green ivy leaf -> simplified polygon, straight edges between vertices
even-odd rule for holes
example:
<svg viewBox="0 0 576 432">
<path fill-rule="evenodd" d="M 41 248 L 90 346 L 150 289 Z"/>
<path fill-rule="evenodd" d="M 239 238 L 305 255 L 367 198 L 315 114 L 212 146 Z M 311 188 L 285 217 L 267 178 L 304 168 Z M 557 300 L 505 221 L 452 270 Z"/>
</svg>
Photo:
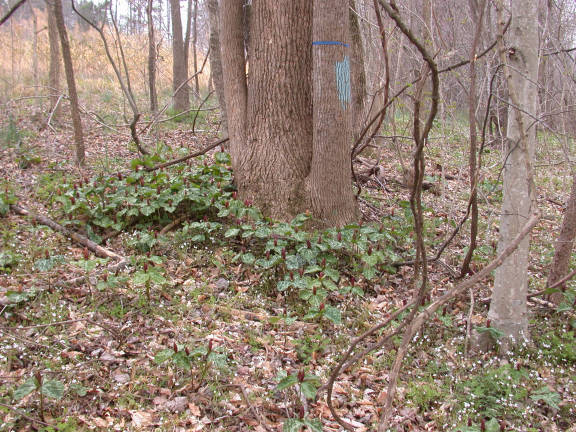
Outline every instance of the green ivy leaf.
<svg viewBox="0 0 576 432">
<path fill-rule="evenodd" d="M 330 268 L 325 268 L 324 271 L 325 275 L 329 277 L 332 281 L 337 282 L 340 278 L 340 274 L 338 270 Z"/>
<path fill-rule="evenodd" d="M 250 265 L 254 264 L 255 260 L 256 262 L 256 257 L 251 253 L 247 253 L 242 255 L 241 259 L 243 263 Z"/>
<path fill-rule="evenodd" d="M 301 383 L 300 387 L 303 395 L 308 399 L 314 399 L 316 396 L 317 391 L 317 387 L 315 386 L 314 382 L 310 381 L 305 381 Z"/>
<path fill-rule="evenodd" d="M 322 432 L 322 429 L 323 430 L 321 421 L 318 419 L 305 419 L 301 422 L 312 432 Z"/>
<path fill-rule="evenodd" d="M 57 400 L 61 399 L 64 393 L 64 385 L 62 382 L 55 380 L 47 380 L 42 383 L 42 394 L 53 399 Z"/>
<path fill-rule="evenodd" d="M 341 314 L 340 310 L 334 307 L 327 305 L 326 304 L 324 311 L 324 315 L 325 317 L 336 325 L 340 325 L 341 323 Z"/>
<path fill-rule="evenodd" d="M 37 389 L 38 383 L 35 377 L 31 377 L 15 390 L 12 397 L 16 400 L 20 400 L 28 395 Z"/>
<path fill-rule="evenodd" d="M 276 391 L 281 391 L 294 385 L 297 384 L 298 380 L 297 376 L 293 375 L 289 375 L 285 377 L 277 384 Z"/>
<path fill-rule="evenodd" d="M 168 359 L 172 358 L 175 353 L 173 349 L 167 349 L 160 351 L 156 354 L 154 358 L 154 362 L 157 364 L 161 364 L 168 360 Z"/>
<path fill-rule="evenodd" d="M 293 285 L 292 281 L 288 280 L 284 280 L 277 283 L 277 290 L 281 292 L 285 291 Z"/>
<path fill-rule="evenodd" d="M 560 409 L 559 404 L 562 400 L 561 395 L 545 386 L 535 391 L 535 393 L 530 396 L 531 399 L 537 402 L 541 400 L 552 408 L 557 410 Z"/>
<path fill-rule="evenodd" d="M 240 232 L 241 230 L 238 228 L 230 228 L 225 232 L 224 237 L 227 238 L 233 237 L 237 236 Z"/>
<path fill-rule="evenodd" d="M 144 271 L 140 271 L 135 273 L 132 279 L 132 282 L 136 285 L 143 285 L 150 280 L 150 275 Z"/>
<path fill-rule="evenodd" d="M 301 420 L 293 418 L 289 418 L 284 421 L 282 431 L 285 432 L 300 432 L 302 427 L 304 426 L 304 424 Z"/>
</svg>

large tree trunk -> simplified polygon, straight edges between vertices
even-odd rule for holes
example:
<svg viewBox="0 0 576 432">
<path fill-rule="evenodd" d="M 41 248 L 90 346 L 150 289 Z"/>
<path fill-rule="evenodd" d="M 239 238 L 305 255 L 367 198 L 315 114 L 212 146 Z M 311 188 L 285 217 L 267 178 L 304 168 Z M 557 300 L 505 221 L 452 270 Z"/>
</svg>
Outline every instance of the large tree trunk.
<svg viewBox="0 0 576 432">
<path fill-rule="evenodd" d="M 312 4 L 311 0 L 295 0 L 288 2 L 279 2 L 272 0 L 261 0 L 252 4 L 250 36 L 250 69 L 248 87 L 247 124 L 247 135 L 246 148 L 238 157 L 238 170 L 244 195 L 255 202 L 265 213 L 275 218 L 287 219 L 307 209 L 309 205 L 304 193 L 305 180 L 309 172 L 312 153 L 311 46 Z"/>
<path fill-rule="evenodd" d="M 148 38 L 148 77 L 150 100 L 150 108 L 153 114 L 158 110 L 158 104 L 156 86 L 156 55 L 155 34 L 153 18 L 153 0 L 148 0 L 146 10 L 147 16 Z"/>
<path fill-rule="evenodd" d="M 55 17 L 61 44 L 62 52 L 70 102 L 72 120 L 73 124 L 75 145 L 75 161 L 77 165 L 82 166 L 85 160 L 85 155 L 82 126 L 80 115 L 79 106 L 74 74 L 70 47 L 62 10 L 62 5 L 61 0 L 53 0 L 54 12 Z"/>
<path fill-rule="evenodd" d="M 314 215 L 329 225 L 341 226 L 351 222 L 357 218 L 358 214 L 351 183 L 351 148 L 352 136 L 351 129 L 352 101 L 349 48 L 350 38 L 348 8 L 348 0 L 334 0 L 328 8 L 325 1 L 314 0 L 313 16 L 313 154 L 308 186 Z"/>
<path fill-rule="evenodd" d="M 174 103 L 174 109 L 180 112 L 188 110 L 190 106 L 189 99 L 189 86 L 186 82 L 188 77 L 187 57 L 184 44 L 179 0 L 170 0 L 173 38 L 173 81 Z"/>
<path fill-rule="evenodd" d="M 536 135 L 534 127 L 530 127 L 533 118 L 537 118 L 538 31 L 537 25 L 537 3 L 530 0 L 512 0 L 513 17 L 510 32 L 509 46 L 514 48 L 506 50 L 509 65 L 506 69 L 508 84 L 510 104 L 508 119 L 506 146 L 504 157 L 504 171 L 503 200 L 500 224 L 499 252 L 505 249 L 517 235 L 533 211 L 534 200 L 531 179 L 531 162 L 534 152 Z M 488 316 L 493 326 L 504 333 L 502 342 L 505 347 L 522 342 L 528 338 L 527 292 L 528 280 L 528 264 L 530 240 L 526 237 L 515 252 L 507 258 L 495 273 L 494 287 Z M 501 0 L 497 2 L 499 10 L 499 25 L 502 32 L 505 24 L 502 10 L 503 6 Z"/>
<path fill-rule="evenodd" d="M 220 32 L 225 96 L 228 115 L 232 162 L 241 197 L 253 201 L 266 215 L 279 219 L 286 220 L 308 209 L 324 224 L 341 225 L 352 220 L 357 214 L 352 190 L 350 166 L 350 92 L 349 59 L 345 58 L 344 46 L 319 45 L 318 48 L 327 49 L 327 54 L 318 58 L 317 117 L 316 142 L 313 147 L 312 72 L 312 2 L 308 0 L 296 0 L 288 2 L 265 0 L 254 1 L 251 8 L 249 57 L 251 66 L 247 83 L 246 79 L 242 17 L 243 0 L 220 0 Z M 335 33 L 340 23 L 348 33 L 348 0 L 338 0 L 336 24 L 331 23 L 330 31 L 323 33 L 326 37 L 346 38 L 346 34 Z M 328 25 L 332 16 L 319 24 L 321 29 Z M 321 126 L 323 120 L 329 122 Z"/>
<path fill-rule="evenodd" d="M 50 51 L 49 72 L 48 83 L 50 95 L 50 111 L 55 110 L 53 114 L 53 119 L 58 119 L 61 111 L 59 102 L 61 89 L 60 86 L 60 64 L 61 60 L 60 49 L 60 45 L 53 5 L 53 0 L 47 0 L 48 33 L 49 37 L 49 47 Z"/>
<path fill-rule="evenodd" d="M 563 221 L 561 229 L 555 245 L 555 252 L 552 267 L 548 276 L 547 286 L 551 286 L 561 279 L 568 273 L 576 231 L 576 171 L 573 175 L 573 179 L 570 196 L 567 203 Z M 551 294 L 550 298 L 554 303 L 558 304 L 565 298 L 561 292 Z M 565 285 L 558 288 L 563 288 Z"/>
<path fill-rule="evenodd" d="M 211 76 L 219 102 L 221 111 L 222 127 L 222 133 L 227 136 L 228 132 L 223 78 L 222 63 L 220 48 L 220 34 L 219 27 L 218 4 L 218 0 L 208 0 L 207 6 L 208 10 L 210 27 L 209 50 L 210 48 L 210 64 Z"/>
</svg>

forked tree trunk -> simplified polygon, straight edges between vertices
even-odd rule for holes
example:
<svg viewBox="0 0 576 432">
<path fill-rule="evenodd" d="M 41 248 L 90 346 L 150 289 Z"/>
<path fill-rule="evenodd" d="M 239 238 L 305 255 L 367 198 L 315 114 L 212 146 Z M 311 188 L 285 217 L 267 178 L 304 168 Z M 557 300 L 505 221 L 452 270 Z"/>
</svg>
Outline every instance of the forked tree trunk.
<svg viewBox="0 0 576 432">
<path fill-rule="evenodd" d="M 352 131 L 351 127 L 352 113 L 352 100 L 350 62 L 350 34 L 349 29 L 348 0 L 333 0 L 327 8 L 326 1 L 315 0 L 313 12 L 313 40 L 312 44 L 313 72 L 313 154 L 308 185 L 312 206 L 313 214 L 329 225 L 342 226 L 357 219 L 358 213 L 351 182 L 351 153 Z"/>
<path fill-rule="evenodd" d="M 341 225 L 354 219 L 357 214 L 352 190 L 349 153 L 351 145 L 349 120 L 351 99 L 349 62 L 342 45 L 318 45 L 318 48 L 327 49 L 326 55 L 320 53 L 317 63 L 317 109 L 313 115 L 318 118 L 316 133 L 317 141 L 313 144 L 314 137 L 312 99 L 312 22 L 313 2 L 306 0 L 283 1 L 265 0 L 253 2 L 251 7 L 249 56 L 250 70 L 248 82 L 246 76 L 242 15 L 243 0 L 220 0 L 220 32 L 225 96 L 228 115 L 232 162 L 241 197 L 253 201 L 266 215 L 286 221 L 300 212 L 311 210 L 321 223 L 328 225 Z M 340 25 L 348 32 L 348 0 L 338 0 L 336 14 L 321 18 L 318 34 L 349 44 L 346 34 L 338 34 Z M 331 9 L 335 3 L 331 2 L 325 9 Z"/>
<path fill-rule="evenodd" d="M 158 109 L 158 104 L 156 86 L 156 56 L 155 33 L 153 18 L 153 0 L 148 0 L 146 9 L 147 17 L 148 39 L 148 78 L 150 101 L 150 108 L 152 113 L 156 113 Z"/>
<path fill-rule="evenodd" d="M 85 155 L 83 135 L 82 124 L 81 120 L 73 67 L 70 47 L 62 10 L 62 5 L 61 0 L 53 0 L 54 12 L 60 40 L 68 89 L 71 111 L 71 115 L 73 123 L 75 146 L 75 163 L 80 166 L 84 165 L 85 159 Z"/>
<path fill-rule="evenodd" d="M 184 44 L 179 0 L 170 0 L 173 38 L 173 81 L 174 103 L 174 109 L 180 112 L 188 110 L 190 106 L 189 99 L 189 85 L 185 83 L 188 77 L 187 60 L 186 52 L 184 48 Z"/>
<path fill-rule="evenodd" d="M 506 49 L 507 61 L 510 66 L 506 68 L 510 102 L 504 162 L 503 200 L 500 224 L 499 252 L 506 248 L 518 234 L 534 210 L 534 192 L 531 182 L 531 163 L 535 149 L 536 127 L 530 127 L 533 118 L 537 118 L 538 30 L 537 21 L 537 3 L 530 0 L 512 0 L 513 17 L 509 33 L 510 37 L 509 46 L 513 49 Z M 527 290 L 528 282 L 528 263 L 530 240 L 527 236 L 520 244 L 517 250 L 496 270 L 494 285 L 488 317 L 492 325 L 504 334 L 502 342 L 505 348 L 522 342 L 528 338 Z M 502 0 L 496 2 L 499 9 L 499 26 L 502 34 L 505 25 Z"/>
<path fill-rule="evenodd" d="M 210 28 L 209 46 L 210 52 L 210 59 L 211 81 L 214 85 L 219 102 L 221 111 L 222 127 L 222 133 L 227 136 L 228 132 L 225 99 L 224 94 L 224 89 L 222 65 L 220 46 L 220 40 L 218 8 L 218 0 L 208 0 L 207 5 L 209 18 Z"/>
</svg>

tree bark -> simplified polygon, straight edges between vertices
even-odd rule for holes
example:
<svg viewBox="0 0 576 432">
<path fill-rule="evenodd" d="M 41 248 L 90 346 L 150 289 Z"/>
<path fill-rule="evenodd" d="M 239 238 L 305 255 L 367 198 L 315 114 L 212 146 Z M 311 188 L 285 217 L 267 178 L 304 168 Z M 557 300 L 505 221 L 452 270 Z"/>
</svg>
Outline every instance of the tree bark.
<svg viewBox="0 0 576 432">
<path fill-rule="evenodd" d="M 195 78 L 194 77 L 195 83 L 195 92 L 197 97 L 200 97 L 199 77 L 198 70 L 197 42 L 198 36 L 198 31 L 197 27 L 198 21 L 198 0 L 194 0 L 193 22 L 192 31 L 192 39 L 193 59 L 193 63 Z"/>
<path fill-rule="evenodd" d="M 53 0 L 47 0 L 47 13 L 50 57 L 49 66 L 49 77 L 48 77 L 50 97 L 50 111 L 54 111 L 52 117 L 53 119 L 58 120 L 61 110 L 59 102 L 61 89 L 60 86 L 60 66 L 61 58 L 58 31 L 53 6 Z"/>
<path fill-rule="evenodd" d="M 38 75 L 38 26 L 37 17 L 33 5 L 30 3 L 28 4 L 32 18 L 33 28 L 32 54 L 32 64 L 33 76 L 34 94 L 38 95 L 39 80 Z"/>
<path fill-rule="evenodd" d="M 507 78 L 510 104 L 509 110 L 504 165 L 503 201 L 501 214 L 498 252 L 504 250 L 517 235 L 534 210 L 534 191 L 531 182 L 531 162 L 534 153 L 536 134 L 536 127 L 530 127 L 533 118 L 537 118 L 537 108 L 538 38 L 538 27 L 534 25 L 537 21 L 537 3 L 530 0 L 512 0 L 513 16 L 510 31 L 510 39 L 506 48 L 500 43 L 501 56 L 508 55 L 503 61 L 509 64 L 505 73 Z M 508 257 L 496 271 L 491 303 L 488 316 L 493 326 L 503 332 L 504 336 L 501 342 L 504 348 L 520 343 L 528 338 L 527 288 L 528 284 L 528 262 L 530 241 L 527 236 L 521 243 L 516 251 Z M 498 18 L 501 35 L 505 24 L 502 1 L 496 1 L 499 14 Z"/>
<path fill-rule="evenodd" d="M 83 166 L 85 161 L 85 154 L 82 124 L 81 120 L 77 93 L 70 47 L 62 10 L 62 5 L 61 0 L 53 0 L 53 10 L 60 40 L 68 89 L 74 133 L 75 147 L 75 161 L 78 166 Z"/>
<path fill-rule="evenodd" d="M 184 84 L 188 78 L 187 57 L 184 44 L 179 0 L 170 0 L 170 4 L 172 27 L 173 39 L 172 43 L 173 47 L 173 81 L 174 103 L 174 109 L 180 112 L 188 110 L 190 106 L 189 99 L 189 88 L 188 84 Z"/>
<path fill-rule="evenodd" d="M 247 88 L 244 46 L 244 38 L 242 18 L 243 14 L 243 0 L 220 0 L 220 22 L 219 26 L 220 36 L 220 44 L 223 76 L 225 103 L 227 113 L 232 165 L 235 169 L 239 166 L 239 158 L 245 143 L 247 96 Z M 235 174 L 239 182 L 242 173 L 238 170 Z"/>
<path fill-rule="evenodd" d="M 327 56 L 320 55 L 318 65 L 318 110 L 313 114 L 318 118 L 316 131 L 317 141 L 314 145 L 312 90 L 312 22 L 313 2 L 306 0 L 279 2 L 272 0 L 259 0 L 252 3 L 250 17 L 249 76 L 246 80 L 242 0 L 220 0 L 220 32 L 224 85 L 233 169 L 241 198 L 253 201 L 267 215 L 276 219 L 289 220 L 298 213 L 310 210 L 322 225 L 343 225 L 357 216 L 351 181 L 350 158 L 351 145 L 349 119 L 351 98 L 349 61 L 342 46 L 324 45 L 317 48 L 327 49 Z M 338 0 L 338 2 L 324 2 L 324 9 L 330 9 L 336 3 L 338 13 L 322 22 L 321 29 L 334 17 L 338 24 L 331 23 L 331 31 L 323 34 L 327 37 L 347 38 L 348 26 L 348 0 Z M 341 25 L 345 34 L 336 33 Z"/>
<path fill-rule="evenodd" d="M 250 69 L 248 85 L 247 124 L 247 138 L 245 148 L 237 158 L 243 194 L 261 208 L 264 213 L 274 218 L 286 220 L 310 207 L 304 192 L 305 180 L 309 172 L 312 154 L 311 48 L 312 4 L 309 0 L 295 0 L 288 2 L 279 2 L 272 0 L 262 0 L 252 4 L 250 36 Z"/>
<path fill-rule="evenodd" d="M 156 86 L 156 56 L 155 33 L 153 18 L 153 0 L 148 0 L 146 10 L 147 16 L 148 38 L 148 78 L 149 84 L 150 108 L 152 113 L 156 113 L 158 109 L 158 104 Z"/>
<path fill-rule="evenodd" d="M 222 129 L 223 136 L 228 136 L 228 131 L 224 90 L 221 52 L 220 49 L 220 34 L 219 27 L 218 4 L 218 0 L 208 0 L 207 5 L 209 17 L 210 29 L 209 45 L 210 53 L 210 60 L 211 78 L 214 85 L 219 102 L 221 111 Z"/>
<path fill-rule="evenodd" d="M 308 186 L 314 215 L 329 225 L 343 226 L 357 219 L 358 211 L 350 180 L 352 176 L 350 163 L 352 135 L 351 125 L 352 115 L 352 98 L 350 68 L 350 32 L 347 0 L 335 0 L 327 7 L 327 1 L 315 0 L 313 12 L 313 131 L 313 154 Z"/>
<path fill-rule="evenodd" d="M 574 172 L 570 195 L 566 207 L 561 229 L 555 245 L 555 252 L 552 267 L 549 274 L 547 282 L 547 286 L 551 286 L 561 279 L 568 273 L 576 231 L 576 172 Z M 558 304 L 565 298 L 561 292 L 551 293 L 550 299 L 553 303 Z M 565 284 L 558 288 L 565 289 Z"/>
<path fill-rule="evenodd" d="M 351 60 L 352 90 L 352 135 L 355 141 L 359 136 L 364 126 L 364 121 L 366 114 L 366 77 L 364 61 L 364 52 L 362 38 L 357 14 L 355 11 L 355 0 L 349 0 L 349 20 L 351 43 Z"/>
</svg>

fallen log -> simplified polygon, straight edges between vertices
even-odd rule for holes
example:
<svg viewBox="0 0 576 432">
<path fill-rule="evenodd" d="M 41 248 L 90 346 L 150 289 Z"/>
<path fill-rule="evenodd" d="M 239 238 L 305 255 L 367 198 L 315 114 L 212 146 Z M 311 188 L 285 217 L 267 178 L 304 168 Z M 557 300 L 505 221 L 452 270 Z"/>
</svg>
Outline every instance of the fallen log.
<svg viewBox="0 0 576 432">
<path fill-rule="evenodd" d="M 41 224 L 49 227 L 56 231 L 61 233 L 68 237 L 80 245 L 84 246 L 97 255 L 104 258 L 110 258 L 119 261 L 125 261 L 124 257 L 99 245 L 82 235 L 70 230 L 56 222 L 46 216 L 32 212 L 18 205 L 13 204 L 10 207 L 13 212 L 22 216 L 28 216 L 33 220 Z"/>
</svg>

